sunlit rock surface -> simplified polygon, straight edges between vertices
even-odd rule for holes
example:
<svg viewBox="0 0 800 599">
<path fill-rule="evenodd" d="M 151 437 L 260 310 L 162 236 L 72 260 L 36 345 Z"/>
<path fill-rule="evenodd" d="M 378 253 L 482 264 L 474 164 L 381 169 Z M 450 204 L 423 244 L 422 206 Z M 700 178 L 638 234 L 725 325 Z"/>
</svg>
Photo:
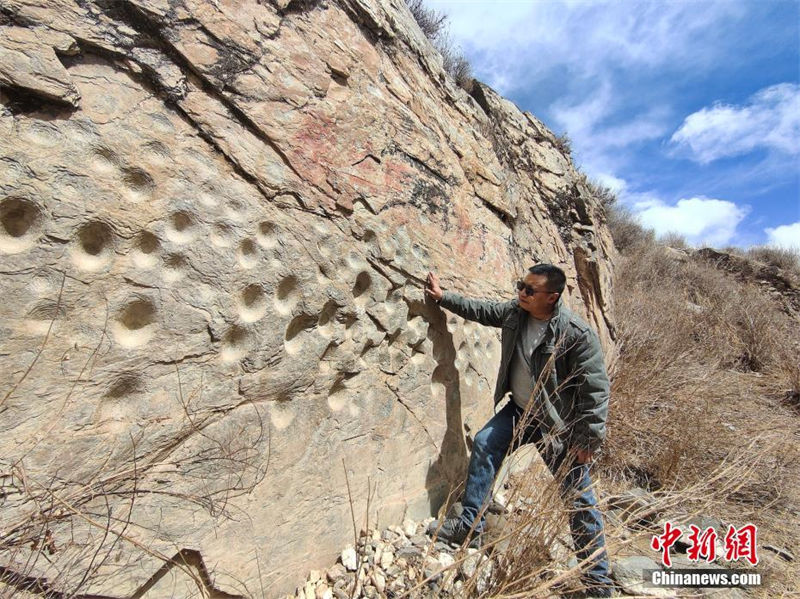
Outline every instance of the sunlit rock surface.
<svg viewBox="0 0 800 599">
<path fill-rule="evenodd" d="M 499 332 L 462 321 L 426 301 L 421 289 L 428 269 L 438 273 L 449 290 L 496 299 L 511 299 L 514 279 L 537 260 L 560 264 L 569 274 L 567 302 L 589 320 L 611 348 L 610 241 L 596 202 L 553 136 L 538 120 L 478 83 L 470 95 L 448 81 L 439 58 L 400 0 L 278 1 L 0 0 L 0 369 L 0 528 L 4 537 L 0 565 L 69 593 L 155 597 L 173 576 L 176 590 L 198 585 L 237 596 L 274 596 L 295 586 L 315 564 L 329 564 L 352 535 L 351 501 L 357 520 L 386 525 L 429 515 L 463 479 L 470 437 L 491 413 L 491 398 L 499 355 Z"/>
</svg>

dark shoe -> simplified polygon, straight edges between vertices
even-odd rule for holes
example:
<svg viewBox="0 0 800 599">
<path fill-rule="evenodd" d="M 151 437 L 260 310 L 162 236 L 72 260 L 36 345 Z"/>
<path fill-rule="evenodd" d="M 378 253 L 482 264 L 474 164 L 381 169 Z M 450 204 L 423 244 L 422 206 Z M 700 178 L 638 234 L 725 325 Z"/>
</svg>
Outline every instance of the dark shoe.
<svg viewBox="0 0 800 599">
<path fill-rule="evenodd" d="M 463 544 L 465 540 L 470 539 L 468 547 L 479 548 L 481 543 L 481 537 L 482 531 L 472 529 L 459 518 L 448 518 L 443 521 L 435 520 L 428 526 L 427 532 L 430 536 L 458 545 Z"/>
<path fill-rule="evenodd" d="M 590 579 L 584 579 L 584 584 L 586 588 L 586 597 L 589 599 L 604 599 L 613 597 L 616 589 L 612 581 L 601 582 Z"/>
<path fill-rule="evenodd" d="M 604 599 L 613 597 L 614 587 L 608 586 L 601 587 L 594 587 L 583 590 L 564 593 L 559 596 L 563 599 Z"/>
</svg>

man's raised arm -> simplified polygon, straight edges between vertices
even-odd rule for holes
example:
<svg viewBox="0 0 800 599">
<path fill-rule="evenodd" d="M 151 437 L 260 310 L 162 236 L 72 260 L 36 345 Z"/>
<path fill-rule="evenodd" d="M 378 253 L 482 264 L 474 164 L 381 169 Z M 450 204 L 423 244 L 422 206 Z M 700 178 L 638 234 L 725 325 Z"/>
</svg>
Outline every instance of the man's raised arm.
<svg viewBox="0 0 800 599">
<path fill-rule="evenodd" d="M 429 272 L 427 279 L 426 295 L 436 301 L 439 305 L 456 314 L 468 320 L 477 322 L 484 325 L 498 327 L 502 326 L 503 321 L 508 312 L 516 306 L 516 299 L 508 302 L 499 302 L 466 298 L 456 293 L 442 290 L 439 279 L 433 272 Z"/>
</svg>

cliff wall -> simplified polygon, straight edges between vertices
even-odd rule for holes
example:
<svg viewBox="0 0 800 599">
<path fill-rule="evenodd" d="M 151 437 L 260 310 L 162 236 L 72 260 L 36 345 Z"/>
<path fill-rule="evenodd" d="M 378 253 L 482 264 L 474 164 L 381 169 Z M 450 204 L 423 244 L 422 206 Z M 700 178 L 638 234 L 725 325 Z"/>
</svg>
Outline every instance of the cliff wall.
<svg viewBox="0 0 800 599">
<path fill-rule="evenodd" d="M 401 0 L 272 1 L 192 0 L 0 0 L 0 370 L 0 494 L 3 570 L 38 578 L 63 591 L 108 596 L 154 596 L 154 576 L 169 558 L 201 580 L 207 567 L 219 592 L 245 596 L 273 596 L 294 586 L 310 566 L 328 564 L 352 535 L 351 512 L 383 525 L 430 514 L 463 479 L 470 437 L 488 417 L 499 354 L 499 332 L 464 322 L 425 301 L 422 289 L 427 270 L 436 270 L 449 290 L 496 299 L 513 298 L 513 281 L 535 261 L 553 261 L 569 273 L 567 303 L 584 314 L 611 348 L 610 238 L 580 174 L 542 123 L 479 83 L 470 95 L 447 80 L 440 59 Z"/>
</svg>

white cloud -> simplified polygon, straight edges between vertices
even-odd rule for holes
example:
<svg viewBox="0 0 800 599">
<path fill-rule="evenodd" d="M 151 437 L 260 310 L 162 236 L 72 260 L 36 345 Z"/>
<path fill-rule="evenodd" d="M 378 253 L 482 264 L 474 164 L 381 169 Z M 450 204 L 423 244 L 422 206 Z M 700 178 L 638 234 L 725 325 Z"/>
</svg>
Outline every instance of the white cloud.
<svg viewBox="0 0 800 599">
<path fill-rule="evenodd" d="M 722 50 L 717 48 L 715 36 L 728 20 L 741 18 L 747 8 L 740 3 L 723 0 L 707 0 L 703 3 L 683 2 L 591 1 L 554 0 L 522 2 L 518 1 L 428 0 L 427 7 L 448 13 L 452 36 L 464 46 L 479 77 L 506 95 L 537 80 L 547 72 L 568 68 L 573 78 L 591 79 L 597 75 L 622 67 L 626 69 L 690 66 L 696 68 L 711 65 Z"/>
<path fill-rule="evenodd" d="M 782 83 L 764 89 L 753 95 L 745 105 L 735 106 L 718 103 L 687 116 L 680 128 L 672 135 L 671 142 L 689 152 L 691 159 L 704 164 L 722 158 L 748 153 L 758 148 L 766 148 L 792 155 L 800 154 L 800 84 Z"/>
<path fill-rule="evenodd" d="M 727 244 L 734 238 L 738 224 L 743 220 L 749 211 L 748 207 L 740 207 L 732 202 L 700 196 L 679 200 L 676 205 L 669 205 L 658 199 L 652 198 L 637 202 L 634 206 L 634 212 L 644 226 L 655 230 L 656 234 L 660 236 L 670 233 L 676 233 L 683 236 L 691 243 L 697 245 L 708 245 L 719 247 Z"/>
<path fill-rule="evenodd" d="M 627 182 L 623 179 L 616 177 L 609 173 L 600 173 L 593 175 L 596 181 L 616 194 L 621 194 L 625 192 L 627 188 Z"/>
<path fill-rule="evenodd" d="M 793 249 L 800 252 L 800 222 L 796 222 L 788 225 L 782 225 L 775 228 L 769 228 L 765 229 L 768 239 L 768 245 L 780 247 L 788 249 Z"/>
<path fill-rule="evenodd" d="M 452 39 L 461 45 L 477 77 L 503 95 L 522 102 L 557 133 L 565 132 L 572 139 L 573 156 L 582 169 L 597 180 L 602 174 L 618 175 L 627 169 L 644 143 L 667 138 L 676 127 L 671 86 L 689 76 L 697 76 L 716 67 L 719 60 L 731 60 L 726 43 L 729 28 L 753 10 L 744 3 L 727 0 L 706 0 L 702 3 L 599 0 L 426 0 L 427 7 L 447 13 Z"/>
<path fill-rule="evenodd" d="M 580 147 L 591 147 L 590 143 L 600 122 L 610 114 L 611 110 L 612 94 L 610 85 L 606 83 L 589 95 L 588 99 L 576 104 L 569 104 L 562 102 L 552 105 L 551 110 L 555 119 L 562 128 L 567 131 L 575 146 Z"/>
<path fill-rule="evenodd" d="M 617 107 L 615 100 L 615 95 L 610 84 L 605 83 L 589 95 L 589 99 L 576 104 L 556 103 L 551 108 L 555 121 L 566 131 L 573 142 L 576 156 L 584 169 L 597 178 L 601 172 L 614 171 L 621 157 L 618 150 L 627 148 L 638 143 L 662 137 L 667 130 L 665 122 L 666 110 L 659 108 L 652 108 L 645 113 L 628 118 L 624 124 L 608 123 Z"/>
</svg>

